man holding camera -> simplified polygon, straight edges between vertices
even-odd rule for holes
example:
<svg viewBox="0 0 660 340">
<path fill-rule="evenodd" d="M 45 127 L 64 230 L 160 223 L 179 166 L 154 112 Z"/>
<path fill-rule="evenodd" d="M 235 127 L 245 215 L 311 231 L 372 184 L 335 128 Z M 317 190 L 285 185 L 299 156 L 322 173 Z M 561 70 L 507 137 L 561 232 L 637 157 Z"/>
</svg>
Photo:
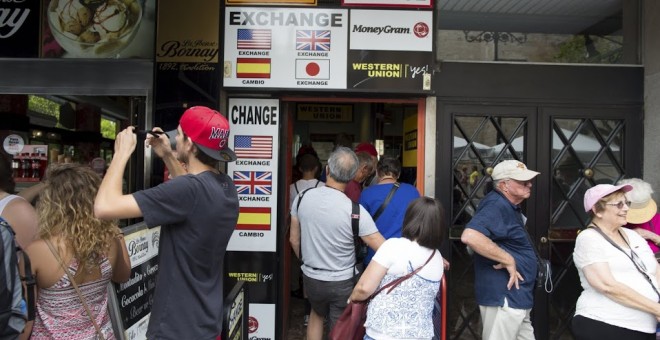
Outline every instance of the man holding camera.
<svg viewBox="0 0 660 340">
<path fill-rule="evenodd" d="M 533 299 L 537 269 L 536 255 L 525 228 L 526 217 L 522 213 L 520 204 L 531 195 L 532 180 L 540 173 L 527 169 L 525 164 L 516 160 L 506 160 L 495 166 L 491 175 L 494 189 L 482 199 L 474 216 L 468 223 L 461 237 L 461 241 L 474 250 L 475 282 L 475 296 L 480 309 L 483 326 L 482 338 L 486 340 L 511 339 L 535 339 L 530 314 L 533 304 Z"/>
<path fill-rule="evenodd" d="M 117 219 L 143 217 L 148 227 L 162 226 L 159 244 L 159 269 L 147 335 L 147 339 L 215 339 L 221 332 L 223 309 L 223 269 L 225 252 L 238 218 L 239 204 L 235 185 L 229 176 L 218 171 L 217 162 L 236 161 L 236 154 L 227 146 L 230 132 L 228 120 L 218 112 L 209 108 L 197 106 L 187 109 L 180 119 L 176 134 L 176 157 L 167 136 L 161 129 L 155 129 L 147 135 L 146 143 L 166 164 L 173 179 L 154 187 L 126 195 L 122 194 L 122 177 L 127 164 L 137 145 L 137 137 L 132 126 L 117 134 L 113 159 L 98 191 L 95 202 L 95 214 L 99 219 Z"/>
</svg>

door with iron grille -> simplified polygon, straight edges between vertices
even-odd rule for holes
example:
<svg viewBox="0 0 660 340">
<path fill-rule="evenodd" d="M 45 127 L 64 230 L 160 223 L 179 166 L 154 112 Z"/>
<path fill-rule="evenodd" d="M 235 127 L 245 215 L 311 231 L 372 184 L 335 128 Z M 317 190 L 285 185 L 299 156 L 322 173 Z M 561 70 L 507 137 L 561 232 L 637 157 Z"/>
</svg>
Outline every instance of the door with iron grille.
<svg viewBox="0 0 660 340">
<path fill-rule="evenodd" d="M 640 147 L 642 140 L 641 109 L 637 107 L 621 108 L 571 108 L 541 107 L 539 111 L 541 136 L 544 140 L 539 146 L 539 150 L 548 156 L 538 157 L 539 167 L 550 170 L 538 180 L 542 190 L 538 193 L 548 198 L 538 202 L 535 241 L 544 256 L 551 260 L 553 271 L 553 290 L 551 294 L 537 293 L 535 306 L 537 334 L 547 334 L 547 339 L 573 339 L 570 325 L 581 289 L 578 273 L 572 258 L 576 235 L 589 224 L 590 219 L 583 207 L 583 199 L 585 191 L 597 184 L 613 184 L 622 178 L 639 176 L 642 167 Z"/>
<path fill-rule="evenodd" d="M 479 310 L 474 298 L 474 276 L 472 254 L 459 239 L 464 227 L 474 213 L 480 201 L 492 187 L 489 174 L 494 166 L 502 160 L 515 159 L 524 162 L 531 169 L 542 172 L 533 182 L 532 195 L 521 207 L 528 218 L 527 227 L 534 244 L 543 258 L 551 260 L 553 272 L 552 279 L 553 289 L 550 294 L 537 289 L 533 314 L 533 322 L 537 339 L 572 339 L 570 324 L 581 289 L 578 276 L 571 257 L 577 233 L 588 224 L 588 216 L 582 207 L 583 194 L 588 188 L 601 183 L 613 183 L 624 177 L 639 174 L 642 158 L 633 150 L 641 144 L 641 136 L 631 131 L 641 131 L 639 108 L 594 108 L 576 109 L 543 107 L 505 106 L 446 105 L 441 108 L 445 123 L 451 122 L 451 200 L 449 237 L 451 269 L 448 273 L 448 339 L 481 339 L 481 324 Z"/>
<path fill-rule="evenodd" d="M 449 229 L 451 269 L 448 273 L 449 284 L 448 315 L 448 339 L 481 339 L 481 324 L 479 310 L 474 298 L 474 282 L 473 259 L 471 251 L 459 240 L 464 226 L 472 217 L 480 201 L 492 188 L 490 174 L 494 165 L 505 159 L 516 159 L 526 163 L 535 162 L 535 152 L 530 152 L 530 148 L 535 148 L 535 140 L 529 138 L 537 128 L 536 116 L 537 111 L 535 107 L 462 106 L 445 106 L 443 114 L 451 117 L 452 132 L 451 145 L 451 171 L 452 175 L 451 206 L 451 224 Z M 534 196 L 525 204 L 526 216 L 530 216 L 531 203 L 535 200 Z"/>
</svg>

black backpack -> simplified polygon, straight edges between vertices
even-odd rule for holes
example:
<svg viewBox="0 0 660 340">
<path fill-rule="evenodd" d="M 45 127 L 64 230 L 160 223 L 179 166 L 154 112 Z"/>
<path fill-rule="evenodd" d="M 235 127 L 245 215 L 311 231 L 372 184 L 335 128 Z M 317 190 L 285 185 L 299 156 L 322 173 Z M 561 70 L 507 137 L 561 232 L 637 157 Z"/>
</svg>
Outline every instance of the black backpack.
<svg viewBox="0 0 660 340">
<path fill-rule="evenodd" d="M 24 328 L 26 320 L 34 320 L 34 291 L 35 281 L 28 256 L 22 250 L 15 239 L 15 234 L 9 223 L 0 217 L 0 339 L 12 339 L 17 338 Z M 19 274 L 19 268 L 18 259 L 20 258 L 24 261 L 20 261 L 25 271 L 25 278 Z M 20 281 L 25 281 L 27 292 L 27 301 L 24 300 L 24 288 Z M 27 315 L 24 313 L 27 308 Z"/>
</svg>

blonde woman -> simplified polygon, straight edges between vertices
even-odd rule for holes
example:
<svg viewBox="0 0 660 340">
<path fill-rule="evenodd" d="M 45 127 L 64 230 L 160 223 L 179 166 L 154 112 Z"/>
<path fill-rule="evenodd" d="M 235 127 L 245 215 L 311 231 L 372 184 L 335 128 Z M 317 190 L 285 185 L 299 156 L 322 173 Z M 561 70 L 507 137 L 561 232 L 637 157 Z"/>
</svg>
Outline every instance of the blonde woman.
<svg viewBox="0 0 660 340">
<path fill-rule="evenodd" d="M 120 230 L 114 222 L 98 220 L 93 213 L 94 199 L 101 181 L 100 176 L 90 168 L 79 164 L 60 164 L 49 168 L 45 185 L 37 205 L 37 211 L 39 219 L 39 239 L 33 242 L 27 250 L 32 263 L 32 269 L 36 277 L 38 292 L 35 321 L 30 339 L 97 339 L 96 323 L 105 339 L 115 339 L 107 307 L 108 300 L 107 287 L 108 281 L 123 282 L 129 279 L 131 267 L 128 253 Z M 60 264 L 58 257 L 62 260 L 77 284 L 91 313 L 94 323 L 87 313 L 80 298 Z"/>
</svg>

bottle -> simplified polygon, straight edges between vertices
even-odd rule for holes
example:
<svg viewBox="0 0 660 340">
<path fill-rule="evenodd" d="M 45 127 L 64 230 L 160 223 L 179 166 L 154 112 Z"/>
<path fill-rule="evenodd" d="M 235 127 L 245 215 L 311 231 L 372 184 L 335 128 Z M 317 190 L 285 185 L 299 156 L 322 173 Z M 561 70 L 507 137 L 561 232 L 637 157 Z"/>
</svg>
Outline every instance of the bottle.
<svg viewBox="0 0 660 340">
<path fill-rule="evenodd" d="M 31 175 L 30 177 L 39 179 L 40 177 L 41 162 L 37 153 L 32 153 L 30 158 L 31 162 Z"/>
<path fill-rule="evenodd" d="M 40 173 L 39 177 L 42 178 L 44 177 L 48 164 L 48 160 L 45 152 L 40 152 L 38 156 L 40 164 Z"/>
<path fill-rule="evenodd" d="M 30 177 L 31 173 L 31 161 L 29 157 L 29 153 L 22 153 L 21 156 L 21 176 L 22 178 L 26 178 Z"/>
<path fill-rule="evenodd" d="M 21 167 L 20 159 L 18 154 L 14 154 L 12 158 L 11 168 L 12 170 L 12 177 L 16 178 L 19 177 L 20 177 Z"/>
</svg>

